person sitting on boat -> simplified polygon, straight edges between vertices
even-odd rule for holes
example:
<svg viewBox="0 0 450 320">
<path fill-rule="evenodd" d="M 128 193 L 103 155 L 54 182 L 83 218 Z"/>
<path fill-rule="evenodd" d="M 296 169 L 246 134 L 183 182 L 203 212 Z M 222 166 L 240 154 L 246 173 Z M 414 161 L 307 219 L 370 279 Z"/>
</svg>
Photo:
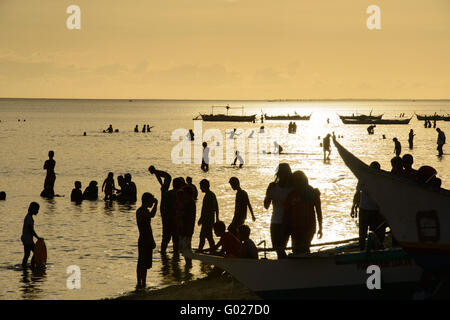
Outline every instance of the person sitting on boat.
<svg viewBox="0 0 450 320">
<path fill-rule="evenodd" d="M 239 257 L 241 258 L 252 259 L 259 259 L 257 248 L 255 244 L 250 238 L 250 228 L 246 225 L 241 225 L 238 230 L 238 238 L 241 242 L 241 249 Z"/>
<path fill-rule="evenodd" d="M 366 240 L 368 232 L 368 229 L 375 232 L 377 236 L 382 244 L 384 240 L 385 230 L 386 227 L 383 224 L 385 220 L 380 213 L 378 205 L 371 199 L 369 194 L 363 190 L 364 188 L 363 184 L 359 180 L 356 189 L 356 193 L 359 194 L 359 197 L 355 195 L 354 199 L 360 199 L 359 206 L 359 241 L 360 251 L 365 250 L 366 246 Z M 370 164 L 370 167 L 376 170 L 380 170 L 381 166 L 378 162 L 375 161 Z"/>
<path fill-rule="evenodd" d="M 241 248 L 241 243 L 238 238 L 231 233 L 225 230 L 226 227 L 223 221 L 217 221 L 214 225 L 214 231 L 216 236 L 220 237 L 219 242 L 212 248 L 212 252 L 216 252 L 221 247 L 220 255 L 231 258 L 237 258 L 240 256 Z"/>
<path fill-rule="evenodd" d="M 285 221 L 285 202 L 288 195 L 292 190 L 292 172 L 288 163 L 280 163 L 275 177 L 275 181 L 270 183 L 266 191 L 266 195 L 264 201 L 264 205 L 265 209 L 268 209 L 272 203 L 273 210 L 270 227 L 270 231 L 272 246 L 275 250 L 279 259 L 286 258 L 285 250 L 289 239 L 287 228 Z"/>
<path fill-rule="evenodd" d="M 293 189 L 287 197 L 285 207 L 286 223 L 288 224 L 291 237 L 293 252 L 295 254 L 309 253 L 311 242 L 316 232 L 316 215 L 319 227 L 317 233 L 319 240 L 322 236 L 322 216 L 320 194 L 319 190 L 310 186 L 308 182 L 308 179 L 303 171 L 295 171 L 292 175 Z"/>
</svg>

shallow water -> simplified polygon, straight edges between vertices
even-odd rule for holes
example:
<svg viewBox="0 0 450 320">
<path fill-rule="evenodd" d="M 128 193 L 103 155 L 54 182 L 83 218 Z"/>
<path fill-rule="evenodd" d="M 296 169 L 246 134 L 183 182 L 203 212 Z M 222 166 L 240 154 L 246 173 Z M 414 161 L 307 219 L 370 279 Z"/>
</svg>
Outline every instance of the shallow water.
<svg viewBox="0 0 450 320">
<path fill-rule="evenodd" d="M 109 171 L 113 171 L 116 176 L 130 172 L 138 188 L 138 198 L 146 191 L 160 198 L 159 183 L 146 171 L 150 164 L 167 171 L 173 176 L 191 176 L 196 185 L 203 178 L 208 178 L 219 202 L 221 219 L 227 223 L 231 222 L 234 206 L 234 193 L 227 182 L 231 176 L 237 176 L 248 193 L 257 218 L 256 222 L 247 220 L 252 232 L 251 238 L 257 243 L 265 239 L 271 247 L 269 228 L 271 211 L 263 209 L 263 200 L 267 186 L 272 180 L 278 161 L 267 155 L 258 154 L 256 163 L 237 169 L 227 164 L 210 164 L 210 173 L 202 173 L 199 164 L 173 164 L 170 153 L 179 142 L 170 140 L 172 132 L 177 128 L 194 129 L 193 118 L 200 112 L 211 112 L 211 105 L 244 106 L 246 114 L 283 114 L 296 111 L 300 114 L 313 113 L 310 121 L 297 121 L 297 135 L 287 134 L 287 121 L 266 121 L 264 125 L 267 132 L 283 146 L 284 151 L 297 154 L 280 155 L 279 161 L 288 162 L 294 170 L 303 170 L 310 179 L 310 184 L 320 189 L 322 194 L 323 226 L 323 238 L 314 243 L 340 240 L 357 236 L 357 226 L 349 216 L 356 180 L 333 149 L 330 163 L 324 163 L 320 143 L 323 136 L 332 131 L 341 136 L 340 142 L 365 162 L 378 160 L 384 169 L 389 169 L 394 147 L 392 137 L 397 136 L 403 145 L 403 153 L 410 152 L 415 157 L 415 167 L 427 164 L 436 168 L 445 188 L 449 189 L 450 155 L 436 158 L 436 130 L 423 128 L 423 123 L 413 118 L 409 125 L 377 126 L 374 136 L 367 135 L 366 125 L 344 126 L 336 115 L 358 112 L 384 113 L 386 118 L 395 117 L 404 112 L 408 118 L 415 113 L 450 113 L 450 101 L 342 101 L 336 102 L 160 101 L 52 100 L 0 100 L 0 190 L 6 191 L 8 200 L 0 202 L 0 299 L 93 299 L 111 297 L 134 290 L 138 232 L 135 220 L 136 205 L 105 204 L 102 200 L 93 202 L 85 201 L 80 205 L 70 203 L 70 194 L 75 180 L 80 180 L 85 188 L 90 180 L 97 180 L 100 186 Z M 39 236 L 45 238 L 48 251 L 48 266 L 43 274 L 22 271 L 19 266 L 24 252 L 20 239 L 24 216 L 31 201 L 37 201 L 41 206 L 39 214 L 35 218 L 35 228 Z M 194 260 L 192 269 L 186 269 L 183 260 L 164 259 L 155 251 L 153 267 L 148 274 L 148 285 L 155 289 L 204 276 L 206 268 Z M 55 193 L 65 196 L 46 201 L 39 197 L 46 173 L 42 168 L 49 150 L 55 150 L 56 169 Z M 227 145 L 225 130 L 234 129 L 259 131 L 260 121 L 256 123 L 203 123 L 203 133 L 208 129 L 219 129 L 223 135 L 222 147 Z M 81 268 L 81 290 L 68 290 L 66 268 L 75 264 Z M 159 214 L 151 221 L 158 249 L 161 237 L 161 222 Z M 155 126 L 152 133 L 133 133 L 134 126 L 146 123 Z M 415 132 L 415 150 L 408 151 L 407 143 L 408 132 L 412 128 Z M 120 133 L 108 134 L 101 133 L 110 124 L 120 129 Z M 438 126 L 450 135 L 450 122 L 438 122 Z M 197 247 L 199 228 L 195 229 L 193 247 Z M 197 204 L 197 218 L 199 217 L 202 193 Z M 252 154 L 248 149 L 243 154 L 246 159 Z"/>
</svg>

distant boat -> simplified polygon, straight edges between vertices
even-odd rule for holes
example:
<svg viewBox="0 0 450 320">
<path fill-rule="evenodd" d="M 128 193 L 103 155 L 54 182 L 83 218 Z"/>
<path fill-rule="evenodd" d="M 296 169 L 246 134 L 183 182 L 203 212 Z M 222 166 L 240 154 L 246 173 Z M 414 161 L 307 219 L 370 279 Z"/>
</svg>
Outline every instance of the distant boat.
<svg viewBox="0 0 450 320">
<path fill-rule="evenodd" d="M 264 114 L 264 119 L 267 120 L 310 120 L 311 114 L 303 116 L 302 115 L 298 115 L 295 111 L 295 114 L 293 115 L 280 115 L 270 116 L 266 114 Z"/>
<path fill-rule="evenodd" d="M 343 124 L 366 124 L 385 125 L 400 125 L 409 124 L 409 123 L 412 118 L 408 118 L 410 119 L 342 119 Z"/>
<path fill-rule="evenodd" d="M 241 122 L 255 122 L 256 120 L 256 114 L 252 115 L 229 115 L 228 113 L 229 109 L 237 109 L 237 108 L 232 108 L 228 105 L 226 106 L 212 106 L 212 113 L 210 114 L 200 114 L 201 119 L 204 121 L 214 121 Z M 214 108 L 224 108 L 227 110 L 227 114 L 214 114 Z M 242 114 L 244 110 L 242 106 L 242 108 L 238 108 L 242 109 Z"/>
<path fill-rule="evenodd" d="M 411 299 L 423 270 L 414 263 L 401 248 L 387 250 L 371 252 L 348 252 L 344 253 L 334 250 L 330 252 L 324 251 L 298 256 L 289 256 L 285 259 L 272 260 L 268 259 L 250 259 L 228 258 L 194 253 L 190 250 L 182 253 L 187 257 L 199 260 L 204 263 L 214 265 L 227 271 L 248 288 L 264 299 L 371 299 Z M 382 290 L 368 290 L 366 282 L 368 277 L 367 267 L 373 264 L 382 266 Z"/>
<path fill-rule="evenodd" d="M 416 116 L 418 120 L 428 120 L 445 121 L 450 121 L 450 115 L 446 116 L 437 115 L 436 113 L 433 115 L 420 115 L 416 114 Z"/>
<path fill-rule="evenodd" d="M 339 116 L 341 120 L 378 120 L 382 118 L 383 116 L 383 114 L 379 115 L 372 115 L 372 113 L 371 111 L 369 115 L 361 114 L 352 114 L 351 116 L 337 115 Z"/>
<path fill-rule="evenodd" d="M 383 170 L 374 170 L 347 150 L 334 139 L 335 145 L 344 162 L 353 173 L 370 196 L 379 207 L 390 226 L 394 237 L 404 249 L 415 261 L 420 266 L 428 270 L 450 270 L 450 221 L 450 190 L 441 189 L 435 190 L 409 179 L 393 175 Z"/>
</svg>

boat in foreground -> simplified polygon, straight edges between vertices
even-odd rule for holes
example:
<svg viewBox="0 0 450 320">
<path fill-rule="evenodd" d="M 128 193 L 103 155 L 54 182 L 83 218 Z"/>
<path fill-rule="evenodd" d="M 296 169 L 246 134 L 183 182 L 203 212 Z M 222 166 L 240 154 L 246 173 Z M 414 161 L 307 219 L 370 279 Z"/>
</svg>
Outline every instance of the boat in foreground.
<svg viewBox="0 0 450 320">
<path fill-rule="evenodd" d="M 398 248 L 380 251 L 344 253 L 330 252 L 320 252 L 299 256 L 290 256 L 285 259 L 274 260 L 264 259 L 235 259 L 195 253 L 191 251 L 183 252 L 185 256 L 216 266 L 228 272 L 248 288 L 264 299 L 400 299 L 411 299 L 416 289 L 416 285 L 422 274 L 422 269 L 416 265 L 402 249 Z M 366 268 L 370 265 L 377 265 L 381 268 L 382 290 L 371 290 L 366 286 L 369 275 Z"/>
<path fill-rule="evenodd" d="M 336 147 L 344 162 L 358 179 L 363 188 L 378 205 L 381 212 L 389 224 L 394 237 L 415 262 L 426 270 L 448 272 L 450 268 L 450 224 L 450 191 L 443 189 L 434 189 L 410 179 L 393 175 L 386 171 L 373 169 L 352 154 L 341 145 L 333 138 Z"/>
</svg>

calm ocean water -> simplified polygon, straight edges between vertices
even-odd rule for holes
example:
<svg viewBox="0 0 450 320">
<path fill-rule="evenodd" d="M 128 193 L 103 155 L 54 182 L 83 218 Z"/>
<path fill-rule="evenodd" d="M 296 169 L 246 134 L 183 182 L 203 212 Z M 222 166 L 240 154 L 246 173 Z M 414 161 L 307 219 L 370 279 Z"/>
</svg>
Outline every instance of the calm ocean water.
<svg viewBox="0 0 450 320">
<path fill-rule="evenodd" d="M 146 171 L 150 163 L 174 176 L 191 176 L 196 185 L 203 178 L 208 178 L 219 202 L 221 219 L 228 224 L 232 219 L 235 195 L 228 183 L 230 176 L 238 176 L 243 188 L 247 190 L 257 218 L 256 222 L 247 219 L 252 231 L 251 237 L 257 243 L 265 239 L 271 247 L 269 228 L 271 210 L 263 209 L 263 200 L 267 185 L 273 180 L 277 162 L 261 155 L 259 162 L 237 170 L 228 164 L 211 164 L 209 173 L 203 173 L 198 164 L 173 164 L 171 158 L 172 148 L 179 142 L 171 140 L 172 131 L 181 128 L 195 128 L 192 118 L 200 112 L 210 112 L 212 105 L 245 106 L 245 114 L 284 114 L 296 111 L 300 114 L 313 113 L 310 121 L 298 121 L 297 135 L 288 135 L 287 128 L 288 121 L 265 121 L 264 126 L 291 155 L 280 155 L 280 161 L 289 163 L 294 170 L 303 170 L 310 179 L 310 184 L 320 189 L 322 194 L 323 226 L 323 238 L 314 242 L 326 242 L 356 237 L 358 232 L 356 224 L 349 215 L 356 182 L 354 177 L 344 164 L 332 146 L 331 163 L 324 163 L 319 138 L 331 132 L 344 136 L 340 142 L 366 163 L 377 159 L 384 169 L 389 169 L 394 147 L 392 137 L 398 137 L 403 147 L 403 153 L 409 152 L 415 157 L 415 167 L 427 164 L 436 168 L 445 188 L 450 188 L 450 146 L 443 147 L 446 154 L 441 160 L 437 157 L 436 144 L 437 132 L 433 129 L 425 129 L 422 122 L 412 119 L 410 125 L 378 126 L 372 136 L 367 135 L 366 125 L 344 126 L 336 115 L 358 112 L 384 113 L 386 118 L 398 117 L 401 112 L 410 117 L 417 113 L 450 113 L 450 101 L 366 101 L 298 102 L 224 101 L 153 101 L 59 100 L 0 100 L 0 190 L 6 191 L 8 200 L 0 202 L 0 299 L 95 299 L 115 296 L 134 290 L 136 279 L 137 246 L 138 232 L 135 220 L 137 205 L 106 205 L 102 200 L 75 205 L 70 202 L 70 194 L 75 180 L 80 180 L 85 188 L 90 180 L 96 180 L 101 184 L 109 171 L 113 171 L 116 176 L 130 172 L 138 188 L 138 198 L 145 192 L 151 192 L 160 198 L 159 183 Z M 20 238 L 24 216 L 31 201 L 37 201 L 41 206 L 40 212 L 35 218 L 35 229 L 40 236 L 45 238 L 48 251 L 48 265 L 44 274 L 24 273 L 19 266 L 23 255 L 23 249 Z M 195 260 L 192 269 L 185 269 L 183 261 L 162 260 L 159 254 L 155 252 L 153 268 L 149 272 L 147 283 L 152 288 L 158 288 L 205 276 L 204 267 Z M 49 150 L 55 150 L 56 169 L 55 193 L 65 196 L 49 200 L 39 198 L 46 172 L 42 169 Z M 221 146 L 226 145 L 226 131 L 231 129 L 259 131 L 260 123 L 210 123 L 203 123 L 203 131 L 214 128 L 220 130 L 224 136 Z M 81 290 L 69 290 L 66 286 L 66 267 L 77 264 L 81 270 Z M 158 250 L 161 237 L 161 221 L 159 211 L 152 224 Z M 152 133 L 134 133 L 133 128 L 148 123 L 154 127 Z M 414 150 L 408 151 L 407 137 L 411 127 L 416 133 Z M 438 122 L 438 126 L 450 137 L 450 122 Z M 111 123 L 120 133 L 108 134 L 101 133 Z M 197 247 L 199 230 L 195 229 L 192 247 Z M 200 212 L 202 193 L 197 204 L 197 219 Z"/>
</svg>

